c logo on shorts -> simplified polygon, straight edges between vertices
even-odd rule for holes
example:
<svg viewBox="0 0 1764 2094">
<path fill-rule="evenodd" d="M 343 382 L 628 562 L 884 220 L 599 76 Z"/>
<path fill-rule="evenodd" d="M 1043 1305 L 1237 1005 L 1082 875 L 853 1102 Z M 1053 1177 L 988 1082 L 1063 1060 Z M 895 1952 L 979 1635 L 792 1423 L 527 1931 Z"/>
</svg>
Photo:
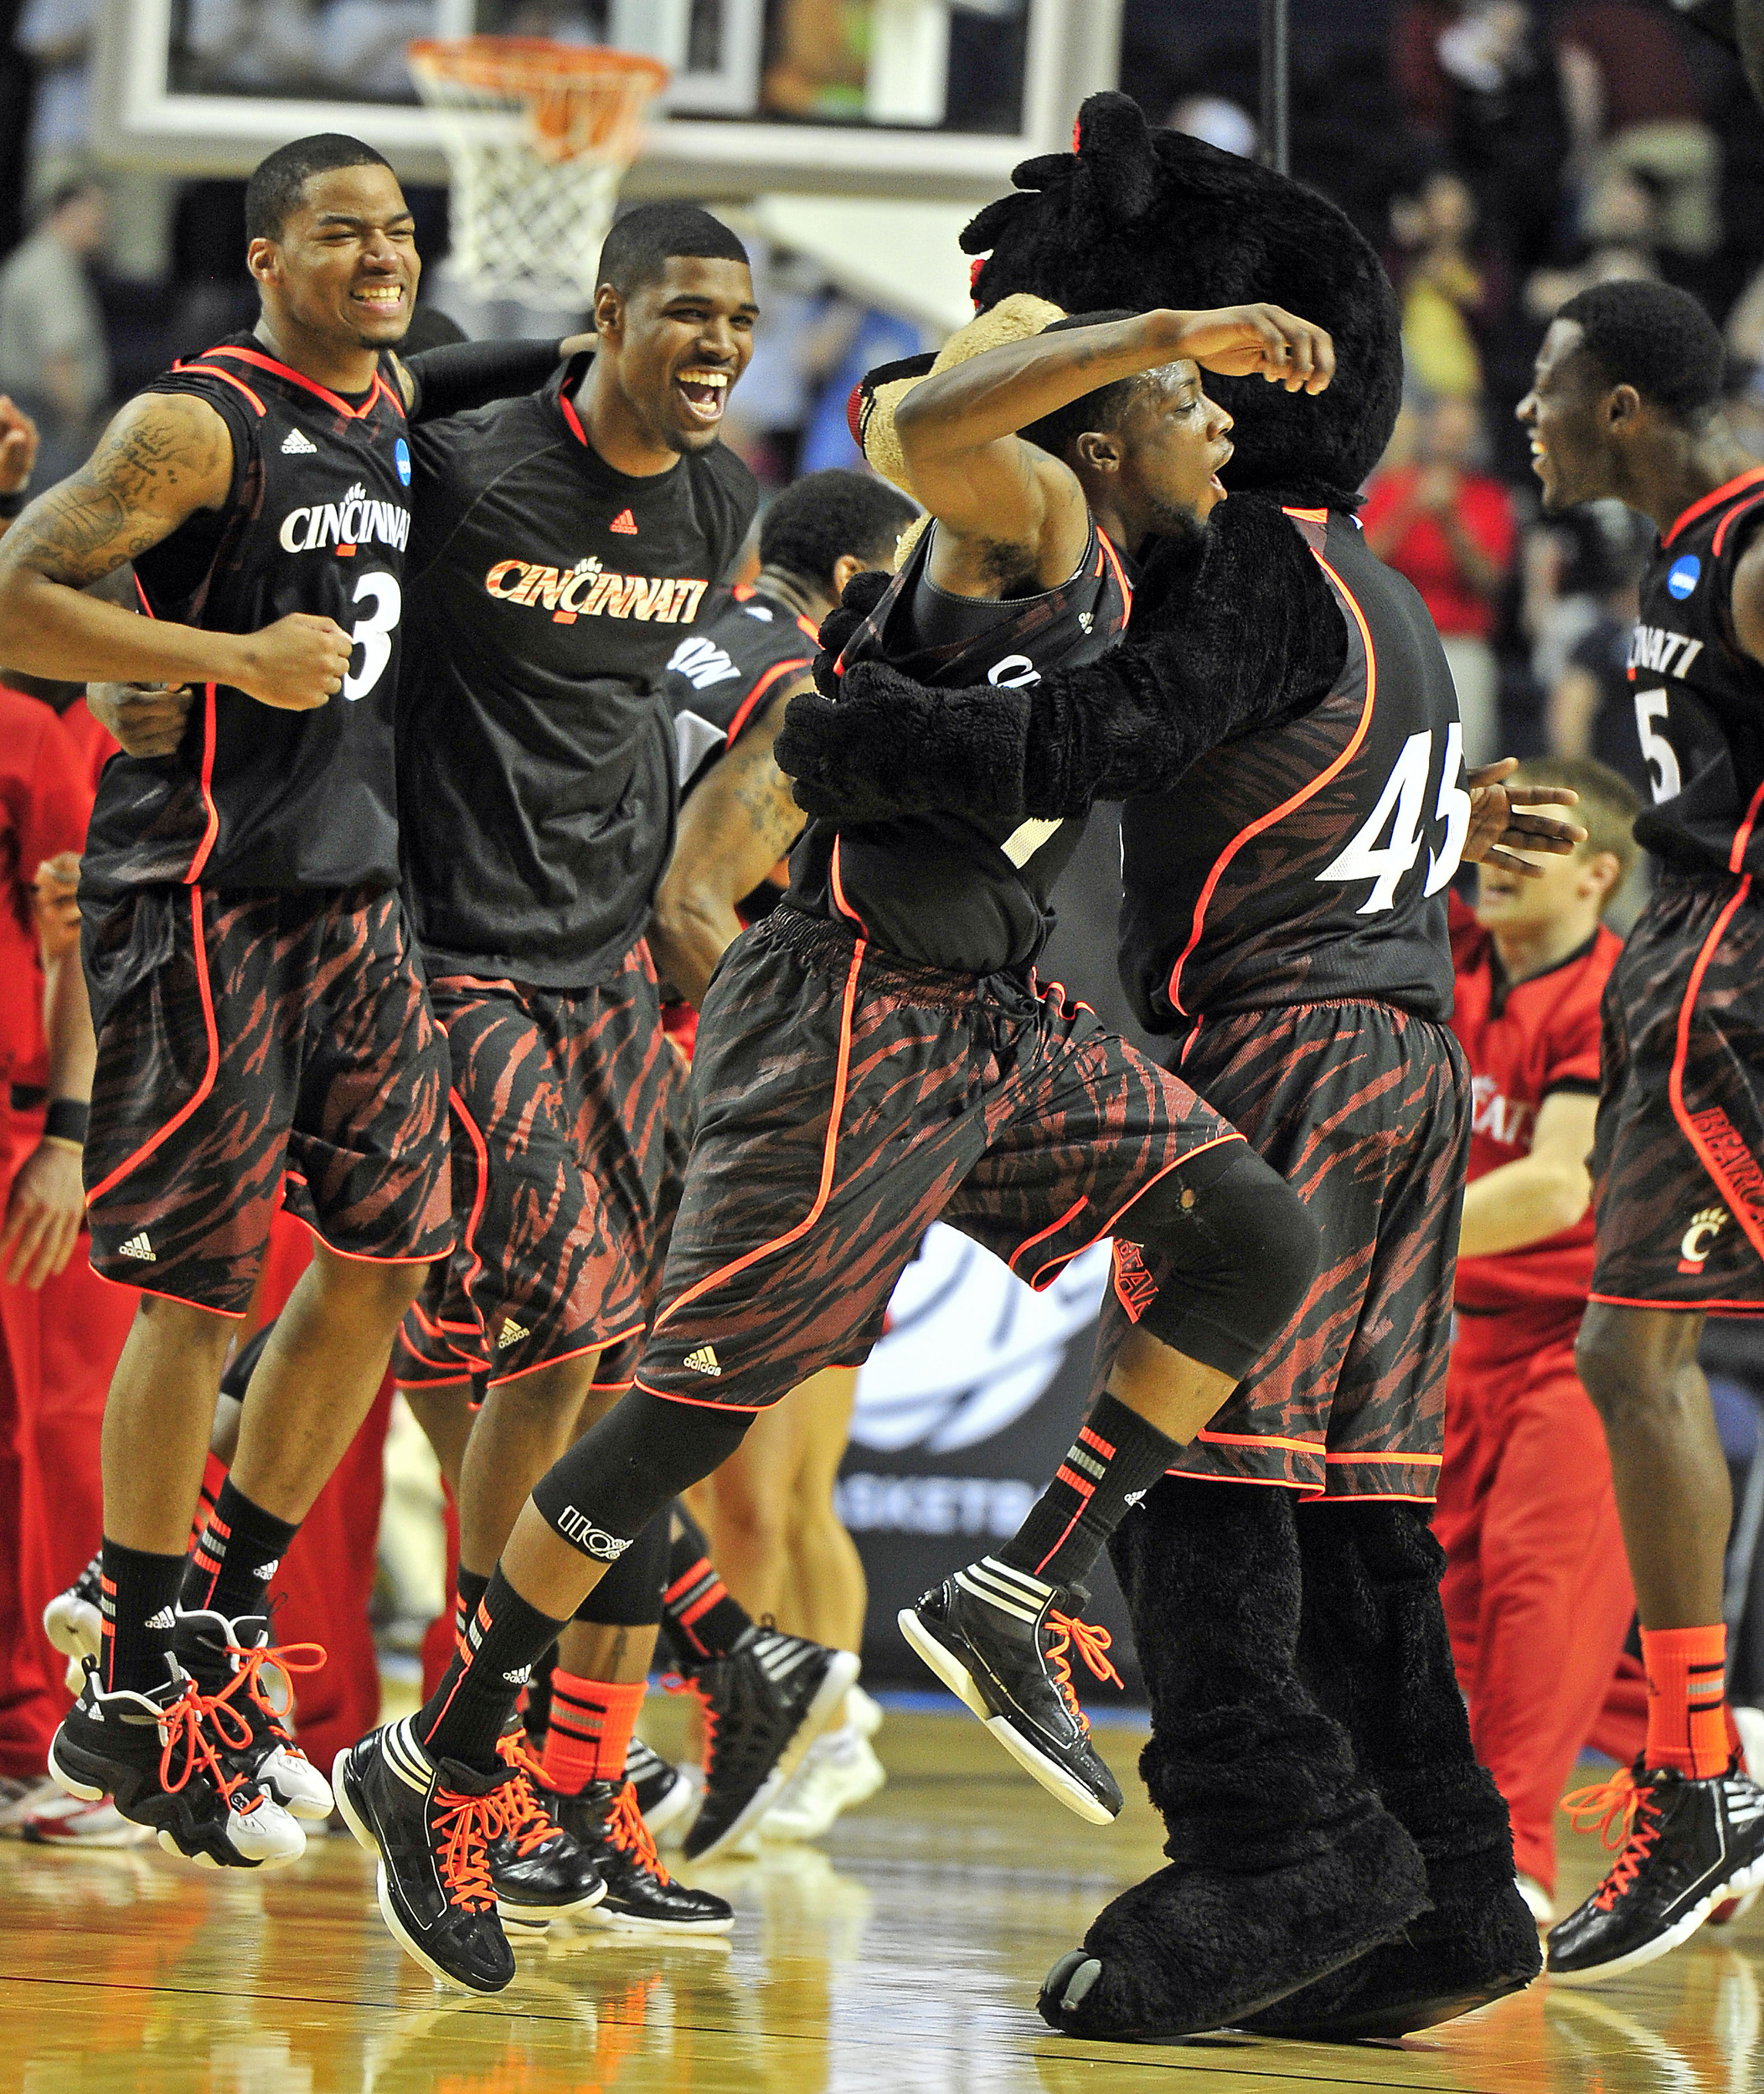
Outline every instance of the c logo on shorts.
<svg viewBox="0 0 1764 2094">
<path fill-rule="evenodd" d="M 1679 1271 L 1682 1273 L 1700 1273 L 1715 1237 L 1731 1219 L 1726 1209 L 1719 1206 L 1701 1210 L 1693 1217 L 1681 1240 Z"/>
</svg>

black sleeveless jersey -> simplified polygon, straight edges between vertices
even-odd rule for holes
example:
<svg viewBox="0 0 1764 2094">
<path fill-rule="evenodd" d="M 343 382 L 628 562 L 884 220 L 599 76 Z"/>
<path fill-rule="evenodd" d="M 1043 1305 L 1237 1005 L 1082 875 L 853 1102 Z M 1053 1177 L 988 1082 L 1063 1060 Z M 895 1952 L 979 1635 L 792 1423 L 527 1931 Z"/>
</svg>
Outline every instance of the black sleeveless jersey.
<svg viewBox="0 0 1764 2094">
<path fill-rule="evenodd" d="M 295 611 L 330 616 L 355 641 L 344 689 L 318 709 L 298 713 L 271 708 L 226 686 L 199 686 L 178 751 L 163 759 L 114 758 L 101 780 L 81 875 L 100 890 L 162 882 L 198 883 L 216 889 L 302 890 L 396 885 L 399 877 L 394 783 L 394 719 L 412 462 L 400 395 L 389 374 L 377 376 L 365 399 L 347 400 L 274 359 L 247 333 L 219 344 L 155 379 L 149 392 L 195 394 L 221 412 L 233 436 L 234 475 L 225 508 L 195 515 L 133 563 L 142 606 L 150 615 L 210 630 L 250 633 Z"/>
<path fill-rule="evenodd" d="M 882 948 L 920 964 L 976 974 L 1029 968 L 1040 952 L 1054 921 L 1050 893 L 1081 837 L 1082 821 L 1028 820 L 1010 828 L 948 812 L 850 826 L 813 819 L 792 855 L 790 901 L 800 910 L 851 922 Z M 1033 596 L 999 600 L 960 597 L 937 588 L 926 573 L 934 524 L 924 532 L 900 575 L 842 652 L 839 670 L 862 658 L 881 658 L 920 682 L 947 687 L 1032 684 L 1046 671 L 1096 661 L 1121 640 L 1131 612 L 1132 585 L 1117 553 L 1092 522 L 1086 552 L 1072 577 L 1057 588 Z"/>
<path fill-rule="evenodd" d="M 1305 716 L 1210 750 L 1168 792 L 1127 801 L 1123 807 L 1122 979 L 1141 1021 L 1153 1032 L 1186 1033 L 1208 1014 L 1338 999 L 1379 999 L 1436 1019 L 1450 1015 L 1453 977 L 1446 926 L 1446 890 L 1458 866 L 1471 810 L 1462 781 L 1462 732 L 1451 675 L 1432 621 L 1413 585 L 1373 557 L 1354 522 L 1343 513 L 1288 510 L 1328 577 L 1349 629 L 1348 660 L 1333 689 Z"/>
<path fill-rule="evenodd" d="M 674 721 L 679 790 L 683 799 L 709 767 L 771 704 L 775 694 L 807 673 L 818 649 L 818 628 L 780 599 L 748 585 L 740 585 L 708 606 L 694 632 L 678 642 L 668 659 L 663 683 Z"/>
<path fill-rule="evenodd" d="M 1645 847 L 1686 870 L 1735 874 L 1764 873 L 1764 842 L 1756 833 L 1764 792 L 1764 668 L 1739 650 L 1730 616 L 1734 567 L 1764 512 L 1764 465 L 1742 474 L 1689 508 L 1662 539 L 1643 578 L 1638 616 L 1627 661 L 1638 732 L 1655 803 L 1636 821 L 1636 837 Z"/>
</svg>

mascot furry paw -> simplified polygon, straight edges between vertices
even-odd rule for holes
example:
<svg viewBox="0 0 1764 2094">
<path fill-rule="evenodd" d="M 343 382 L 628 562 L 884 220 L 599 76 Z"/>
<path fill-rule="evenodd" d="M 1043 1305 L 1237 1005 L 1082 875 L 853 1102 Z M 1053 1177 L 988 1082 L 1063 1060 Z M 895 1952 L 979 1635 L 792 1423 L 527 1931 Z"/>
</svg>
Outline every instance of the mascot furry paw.
<svg viewBox="0 0 1764 2094">
<path fill-rule="evenodd" d="M 1540 1968 L 1535 1929 L 1515 1889 L 1506 1809 L 1473 1753 L 1438 1603 L 1439 1555 L 1420 1508 L 1394 1499 L 1300 1506 L 1289 1491 L 1166 1478 L 1112 1544 L 1151 1694 L 1153 1732 L 1141 1768 L 1167 1829 L 1169 1865 L 1117 1899 L 1048 1976 L 1041 2009 L 1053 2024 L 1091 2037 L 1176 2035 L 1227 2024 L 1319 2039 L 1402 2035 L 1519 1988 Z M 1068 740 L 1098 753 L 1082 777 L 1019 777 L 1025 807 L 1112 792 L 1108 732 L 1130 717 L 1141 760 L 1235 678 L 1263 683 L 1300 704 L 1339 659 L 1341 615 L 1310 588 L 1315 566 L 1287 511 L 1351 510 L 1394 426 L 1402 382 L 1396 301 L 1375 252 L 1333 205 L 1285 178 L 1177 133 L 1149 132 L 1132 101 L 1111 94 L 1086 102 L 1073 152 L 1031 160 L 1017 171 L 1018 192 L 983 209 L 962 239 L 977 255 L 976 302 L 988 312 L 1027 294 L 1069 312 L 1158 306 L 1195 309 L 1268 299 L 1329 329 L 1338 374 L 1321 395 L 1210 376 L 1207 388 L 1234 415 L 1235 450 L 1209 559 L 1238 557 L 1229 631 L 1204 625 L 1218 592 L 1148 562 L 1127 646 L 1096 668 L 1096 705 L 1075 678 L 1052 679 L 1083 718 Z M 804 771 L 821 762 L 835 793 L 836 722 L 805 719 Z"/>
</svg>

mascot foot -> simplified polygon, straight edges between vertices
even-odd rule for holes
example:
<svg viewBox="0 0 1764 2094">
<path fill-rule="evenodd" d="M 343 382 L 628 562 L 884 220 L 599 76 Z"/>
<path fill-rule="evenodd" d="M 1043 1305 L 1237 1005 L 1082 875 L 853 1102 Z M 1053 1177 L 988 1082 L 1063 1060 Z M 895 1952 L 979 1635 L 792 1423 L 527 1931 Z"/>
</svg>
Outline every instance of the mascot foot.
<svg viewBox="0 0 1764 2094">
<path fill-rule="evenodd" d="M 1445 1895 L 1399 1939 L 1386 1941 L 1349 1967 L 1245 2019 L 1240 2024 L 1260 2035 L 1308 2040 L 1392 2040 L 1447 2021 L 1526 1988 L 1540 1973 L 1542 1961 L 1535 1920 L 1498 1855 L 1478 1896 L 1462 1880 L 1441 1887 Z"/>
<path fill-rule="evenodd" d="M 1379 1813 L 1360 1821 L 1332 1846 L 1301 1861 L 1256 1874 L 1172 1864 L 1117 1898 L 1093 1922 L 1082 1948 L 1062 1957 L 1049 1973 L 1037 2004 L 1049 2024 L 1071 2035 L 1101 2040 L 1173 2040 L 1242 2022 L 1256 2010 L 1351 1963 L 1403 1927 L 1426 1906 L 1426 1876 L 1419 1853 L 1393 1819 Z"/>
</svg>

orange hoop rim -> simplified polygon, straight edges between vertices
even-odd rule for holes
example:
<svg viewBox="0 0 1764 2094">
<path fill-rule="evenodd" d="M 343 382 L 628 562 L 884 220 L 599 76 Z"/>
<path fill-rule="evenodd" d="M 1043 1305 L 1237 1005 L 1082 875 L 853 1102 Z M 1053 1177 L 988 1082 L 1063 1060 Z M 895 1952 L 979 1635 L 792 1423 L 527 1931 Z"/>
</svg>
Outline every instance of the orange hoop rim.
<svg viewBox="0 0 1764 2094">
<path fill-rule="evenodd" d="M 418 39 L 407 46 L 407 60 L 416 74 L 493 91 L 529 95 L 569 93 L 617 82 L 632 89 L 646 80 L 649 95 L 660 91 L 671 77 L 668 67 L 653 57 L 597 46 L 570 44 L 547 39 L 480 35 L 456 39 Z"/>
</svg>

